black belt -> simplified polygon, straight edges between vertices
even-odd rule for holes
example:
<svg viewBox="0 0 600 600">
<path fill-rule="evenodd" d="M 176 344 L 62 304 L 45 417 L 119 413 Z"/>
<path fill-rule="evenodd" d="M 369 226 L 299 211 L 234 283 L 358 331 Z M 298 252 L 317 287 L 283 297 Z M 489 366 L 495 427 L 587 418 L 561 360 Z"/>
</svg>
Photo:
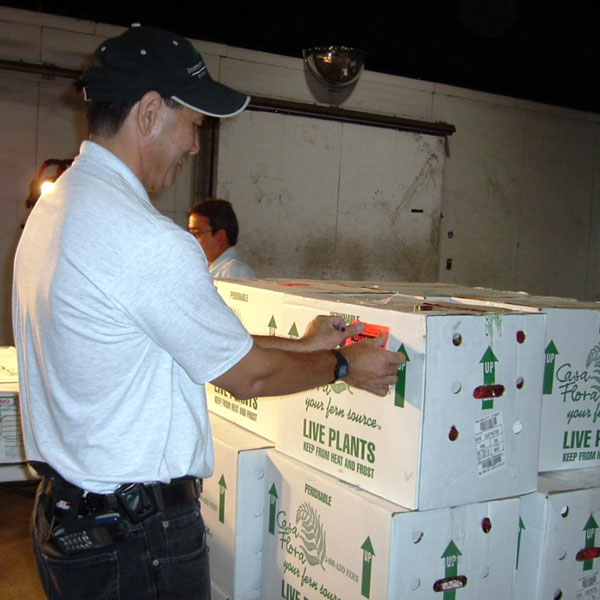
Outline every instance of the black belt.
<svg viewBox="0 0 600 600">
<path fill-rule="evenodd" d="M 161 510 L 183 504 L 197 501 L 202 490 L 202 480 L 195 477 L 187 476 L 174 479 L 168 484 L 159 482 L 122 484 L 114 493 L 102 494 L 88 492 L 66 481 L 53 469 L 44 463 L 31 463 L 36 471 L 47 478 L 46 493 L 52 495 L 52 500 L 48 507 L 55 514 L 49 515 L 69 520 L 81 515 L 111 511 L 116 512 L 136 523 Z"/>
<path fill-rule="evenodd" d="M 87 493 L 82 497 L 80 505 L 80 513 L 114 510 L 128 516 L 135 522 L 143 519 L 158 510 L 196 501 L 202 490 L 202 480 L 197 478 L 189 476 L 175 479 L 168 484 L 158 482 L 139 484 L 125 484 L 119 487 L 114 493 L 106 494 Z"/>
</svg>

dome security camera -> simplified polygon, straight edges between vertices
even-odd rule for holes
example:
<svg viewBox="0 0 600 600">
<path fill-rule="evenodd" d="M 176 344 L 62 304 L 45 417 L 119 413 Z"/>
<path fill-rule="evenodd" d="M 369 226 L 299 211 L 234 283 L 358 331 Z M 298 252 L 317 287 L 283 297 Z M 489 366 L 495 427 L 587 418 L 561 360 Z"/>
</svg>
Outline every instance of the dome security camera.
<svg viewBox="0 0 600 600">
<path fill-rule="evenodd" d="M 334 90 L 345 88 L 356 83 L 364 68 L 365 53 L 360 50 L 344 46 L 321 46 L 303 50 L 304 61 L 308 70 L 315 79 L 329 89 Z"/>
</svg>

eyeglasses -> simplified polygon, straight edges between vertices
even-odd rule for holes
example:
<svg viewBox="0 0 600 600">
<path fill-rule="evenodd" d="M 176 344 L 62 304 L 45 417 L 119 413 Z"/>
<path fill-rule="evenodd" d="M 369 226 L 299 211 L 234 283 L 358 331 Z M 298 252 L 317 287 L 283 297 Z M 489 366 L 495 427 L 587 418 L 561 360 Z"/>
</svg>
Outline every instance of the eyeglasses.
<svg viewBox="0 0 600 600">
<path fill-rule="evenodd" d="M 188 229 L 189 233 L 193 235 L 196 239 L 207 233 L 213 234 L 211 233 L 213 233 L 211 229 L 203 230 L 202 231 L 195 229 L 191 228 L 193 229 Z"/>
</svg>

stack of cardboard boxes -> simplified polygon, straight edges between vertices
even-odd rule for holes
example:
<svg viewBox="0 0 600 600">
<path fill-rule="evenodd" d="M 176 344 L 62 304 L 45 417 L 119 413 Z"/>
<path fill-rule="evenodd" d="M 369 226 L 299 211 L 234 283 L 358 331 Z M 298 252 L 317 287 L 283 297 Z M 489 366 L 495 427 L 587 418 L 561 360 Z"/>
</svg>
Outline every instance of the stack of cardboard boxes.
<svg viewBox="0 0 600 600">
<path fill-rule="evenodd" d="M 493 298 L 482 290 L 475 294 L 459 293 L 454 301 L 476 306 L 483 305 L 544 313 L 546 321 L 542 376 L 542 402 L 538 484 L 536 492 L 521 496 L 519 529 L 519 558 L 515 571 L 514 597 L 519 600 L 565 599 L 570 598 L 596 600 L 600 598 L 600 544 L 596 539 L 597 521 L 600 516 L 600 306 L 595 303 L 576 302 L 569 299 L 529 296 Z"/>
<path fill-rule="evenodd" d="M 20 421 L 19 394 L 17 356 L 15 347 L 3 346 L 0 350 L 0 482 L 9 481 L 18 481 L 33 478 L 25 465 L 25 456 Z"/>
<path fill-rule="evenodd" d="M 220 389 L 208 386 L 209 407 L 213 413 L 216 453 L 216 475 L 204 484 L 203 507 L 211 541 L 215 598 L 312 600 L 318 598 L 474 598 L 596 598 L 594 547 L 593 543 L 594 505 L 600 483 L 596 466 L 595 410 L 596 404 L 594 349 L 599 337 L 599 306 L 495 291 L 440 285 L 336 282 L 231 280 L 218 282 L 219 292 L 252 333 L 298 337 L 316 314 L 330 314 L 367 323 L 366 336 L 384 336 L 386 347 L 407 354 L 395 387 L 384 399 L 338 382 L 294 396 L 239 401 Z M 548 544 L 548 532 L 559 534 L 551 509 L 565 494 L 577 495 L 560 521 L 565 534 Z M 249 539 L 239 524 L 248 520 L 255 525 L 262 520 L 262 535 Z M 579 364 L 582 344 L 578 327 L 590 338 L 587 366 Z M 219 501 L 226 494 L 236 518 L 228 523 Z M 262 496 L 262 513 L 256 511 L 257 499 L 244 489 L 248 486 Z M 580 531 L 566 524 L 580 520 L 582 511 L 589 511 Z M 538 481 L 538 471 L 567 470 Z M 581 543 L 584 530 L 588 546 L 572 550 L 567 542 Z M 254 461 L 250 472 L 241 466 L 251 455 Z M 228 563 L 226 572 L 216 568 L 216 561 Z M 564 356 L 556 361 L 557 341 Z M 551 552 L 561 555 L 553 567 Z M 228 470 L 229 482 L 220 476 Z"/>
</svg>

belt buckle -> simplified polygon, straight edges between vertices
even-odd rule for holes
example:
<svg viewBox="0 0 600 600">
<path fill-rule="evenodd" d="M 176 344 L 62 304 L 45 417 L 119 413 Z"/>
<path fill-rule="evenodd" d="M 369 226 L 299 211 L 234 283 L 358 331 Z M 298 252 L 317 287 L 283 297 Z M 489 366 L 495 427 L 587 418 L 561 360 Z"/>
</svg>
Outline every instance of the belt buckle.
<svg viewBox="0 0 600 600">
<path fill-rule="evenodd" d="M 83 496 L 82 503 L 88 513 L 95 513 L 103 511 L 107 508 L 107 504 L 106 499 L 104 495 L 90 492 Z"/>
<path fill-rule="evenodd" d="M 143 483 L 129 483 L 121 486 L 115 491 L 115 495 L 129 518 L 134 523 L 138 523 L 156 512 L 157 508 L 154 500 L 146 488 Z"/>
</svg>

